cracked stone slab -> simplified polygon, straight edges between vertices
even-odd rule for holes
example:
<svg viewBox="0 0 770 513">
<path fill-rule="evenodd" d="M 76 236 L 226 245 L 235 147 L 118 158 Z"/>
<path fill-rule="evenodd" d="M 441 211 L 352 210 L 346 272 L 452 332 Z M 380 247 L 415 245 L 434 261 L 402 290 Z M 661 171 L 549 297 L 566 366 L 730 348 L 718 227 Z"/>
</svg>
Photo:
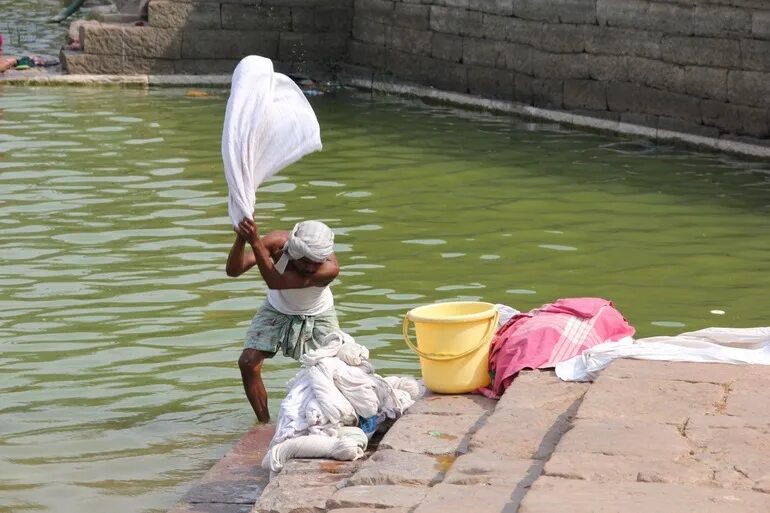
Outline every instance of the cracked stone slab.
<svg viewBox="0 0 770 513">
<path fill-rule="evenodd" d="M 502 487 L 482 485 L 466 485 L 441 483 L 431 488 L 426 497 L 414 511 L 414 513 L 436 513 L 481 511 L 486 512 L 516 513 L 516 506 L 512 501 L 513 490 L 508 487 Z"/>
<path fill-rule="evenodd" d="M 170 510 L 166 513 L 250 513 L 252 510 L 252 504 L 224 503 L 187 503 L 179 502 Z"/>
<path fill-rule="evenodd" d="M 721 486 L 745 489 L 765 488 L 764 483 L 770 482 L 770 429 L 740 426 L 742 419 L 731 417 L 723 418 L 705 416 L 692 419 L 687 426 L 687 437 L 697 446 L 696 456 L 715 471 L 716 479 Z"/>
<path fill-rule="evenodd" d="M 253 513 L 293 513 L 298 510 L 303 511 L 314 511 L 313 508 L 319 511 L 323 511 L 329 498 L 337 491 L 338 485 L 345 477 L 337 474 L 326 473 L 312 476 L 303 472 L 285 474 L 281 472 L 267 485 L 254 506 Z"/>
<path fill-rule="evenodd" d="M 469 485 L 481 485 L 507 487 L 512 490 L 529 474 L 535 462 L 529 459 L 512 459 L 490 451 L 472 451 L 457 458 L 449 469 L 442 482 L 446 484 Z"/>
<path fill-rule="evenodd" d="M 428 487 L 419 487 L 395 485 L 378 485 L 376 486 L 352 486 L 340 489 L 329 499 L 326 505 L 327 509 L 332 510 L 347 507 L 388 508 L 412 508 L 421 502 L 428 491 Z"/>
<path fill-rule="evenodd" d="M 745 379 L 759 379 L 770 380 L 770 367 L 758 365 L 739 365 L 707 363 L 648 361 L 621 358 L 614 361 L 605 369 L 601 373 L 601 377 L 636 380 L 640 379 L 682 381 L 700 383 L 725 383 Z"/>
<path fill-rule="evenodd" d="M 523 409 L 517 411 L 515 415 L 492 415 L 472 437 L 469 446 L 472 451 L 483 450 L 496 453 L 507 457 L 525 459 L 544 459 L 549 456 L 565 431 L 570 427 L 570 416 L 564 412 L 535 409 Z"/>
<path fill-rule="evenodd" d="M 560 412 L 567 410 L 571 405 L 582 398 L 590 386 L 588 383 L 568 383 L 561 380 L 551 371 L 530 371 L 520 373 L 510 386 L 501 397 L 493 415 L 499 416 L 512 415 L 523 409 L 535 409 Z"/>
<path fill-rule="evenodd" d="M 656 459 L 648 456 L 630 455 L 614 455 L 580 452 L 561 452 L 557 451 L 545 465 L 544 474 L 548 476 L 599 482 L 647 482 L 689 484 L 708 486 L 715 486 L 712 469 L 706 464 L 691 457 L 664 459 Z"/>
<path fill-rule="evenodd" d="M 729 490 L 719 488 L 659 483 L 612 483 L 572 480 L 545 476 L 537 480 L 525 496 L 520 506 L 519 513 L 552 513 L 558 511 L 565 511 L 565 504 L 569 513 L 648 513 L 655 512 L 678 513 L 692 512 L 703 513 L 754 513 L 770 511 L 770 495 L 757 492 Z"/>
<path fill-rule="evenodd" d="M 288 461 L 281 470 L 280 475 L 300 474 L 319 475 L 336 475 L 340 480 L 351 475 L 358 470 L 365 460 L 346 461 L 342 461 L 327 459 L 294 459 Z"/>
<path fill-rule="evenodd" d="M 492 412 L 495 409 L 496 401 L 479 395 L 443 395 L 430 393 L 422 398 L 408 410 L 407 414 L 461 415 L 481 415 Z"/>
<path fill-rule="evenodd" d="M 767 380 L 753 379 L 740 379 L 726 386 L 726 394 L 722 411 L 724 414 L 749 419 L 754 422 L 761 420 L 766 423 L 770 423 L 770 401 L 766 400 L 768 387 L 770 384 Z"/>
<path fill-rule="evenodd" d="M 438 480 L 442 476 L 443 470 L 441 456 L 431 456 L 388 449 L 380 449 L 371 456 L 347 481 L 347 486 L 368 485 L 393 485 L 397 484 L 426 486 Z"/>
<path fill-rule="evenodd" d="M 459 452 L 466 436 L 476 425 L 482 415 L 455 415 L 450 418 L 445 416 L 426 414 L 414 414 L 404 416 L 397 421 L 379 443 L 379 449 L 393 449 L 407 452 L 434 455 L 452 455 Z"/>
<path fill-rule="evenodd" d="M 654 460 L 671 461 L 689 456 L 692 446 L 680 432 L 680 428 L 674 425 L 656 423 L 639 419 L 579 419 L 573 428 L 563 436 L 554 454 L 569 453 L 595 453 L 609 455 L 632 455 Z"/>
<path fill-rule="evenodd" d="M 715 412 L 724 401 L 725 389 L 721 385 L 709 383 L 694 383 L 679 381 L 667 381 L 643 379 L 626 380 L 600 376 L 586 394 L 578 412 L 578 419 L 597 419 L 638 418 L 676 424 L 683 424 L 687 418 L 695 415 Z"/>
</svg>

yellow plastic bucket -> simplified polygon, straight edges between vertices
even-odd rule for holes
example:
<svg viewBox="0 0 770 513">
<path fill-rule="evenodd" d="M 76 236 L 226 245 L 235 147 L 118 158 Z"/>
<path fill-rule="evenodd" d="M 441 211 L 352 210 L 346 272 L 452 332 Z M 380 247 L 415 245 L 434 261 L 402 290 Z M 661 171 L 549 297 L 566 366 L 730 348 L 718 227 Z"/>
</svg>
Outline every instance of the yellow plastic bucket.
<svg viewBox="0 0 770 513">
<path fill-rule="evenodd" d="M 489 384 L 488 361 L 489 344 L 496 330 L 499 315 L 494 304 L 482 302 L 448 302 L 428 305 L 415 308 L 406 313 L 403 324 L 403 333 L 406 344 L 419 355 L 422 373 L 426 387 L 434 392 L 447 394 L 466 393 Z M 415 325 L 416 345 L 409 336 L 410 320 Z"/>
</svg>

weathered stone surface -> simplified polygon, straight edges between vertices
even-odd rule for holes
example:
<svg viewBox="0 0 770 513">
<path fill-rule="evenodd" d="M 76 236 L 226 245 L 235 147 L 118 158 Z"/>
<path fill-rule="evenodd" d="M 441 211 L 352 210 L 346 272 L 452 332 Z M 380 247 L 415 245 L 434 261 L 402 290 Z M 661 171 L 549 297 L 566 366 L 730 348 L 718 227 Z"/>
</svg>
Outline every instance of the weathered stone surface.
<svg viewBox="0 0 770 513">
<path fill-rule="evenodd" d="M 538 38 L 535 39 L 529 43 L 543 50 L 559 53 L 579 53 L 583 52 L 585 47 L 584 36 L 585 28 L 581 25 L 559 24 L 544 24 Z"/>
<path fill-rule="evenodd" d="M 506 16 L 511 16 L 513 13 L 514 0 L 469 0 L 468 8 L 472 10 L 482 11 L 485 13 L 498 14 Z"/>
<path fill-rule="evenodd" d="M 148 20 L 151 27 L 180 28 L 186 27 L 193 28 L 221 28 L 220 7 L 216 4 L 201 2 L 182 3 L 163 0 L 150 2 L 148 8 Z"/>
<path fill-rule="evenodd" d="M 740 379 L 770 379 L 770 367 L 763 366 L 719 364 L 711 363 L 667 362 L 648 361 L 629 359 L 617 359 L 601 373 L 601 377 L 638 380 L 636 379 L 681 381 L 711 383 L 727 383 Z"/>
<path fill-rule="evenodd" d="M 621 82 L 628 81 L 629 77 L 628 66 L 628 57 L 624 56 L 604 55 L 587 55 L 587 65 L 590 78 L 594 80 Z"/>
<path fill-rule="evenodd" d="M 739 379 L 734 383 L 728 386 L 726 393 L 726 406 L 723 411 L 727 415 L 739 417 L 745 419 L 752 419 L 752 422 L 766 422 L 770 423 L 770 402 L 765 401 L 757 402 L 757 397 L 762 397 L 766 392 L 769 384 L 767 380 L 760 379 Z M 766 375 L 770 368 L 764 367 Z M 766 114 L 768 110 L 764 109 L 760 111 Z"/>
<path fill-rule="evenodd" d="M 689 454 L 691 447 L 687 440 L 680 432 L 684 427 L 654 422 L 641 418 L 636 418 L 624 420 L 603 418 L 598 420 L 578 419 L 574 427 L 561 438 L 556 453 L 593 453 L 611 455 L 643 456 L 649 459 L 668 461 L 683 458 Z"/>
<path fill-rule="evenodd" d="M 390 46 L 400 50 L 423 55 L 430 55 L 432 48 L 432 40 L 434 32 L 426 30 L 418 30 L 402 27 L 391 27 L 391 41 Z"/>
<path fill-rule="evenodd" d="M 426 84 L 445 90 L 466 93 L 468 88 L 468 69 L 464 65 L 431 58 L 427 58 L 422 61 L 424 79 Z"/>
<path fill-rule="evenodd" d="M 353 23 L 353 40 L 360 41 L 366 43 L 380 45 L 384 46 L 390 43 L 392 27 L 387 25 L 356 17 Z"/>
<path fill-rule="evenodd" d="M 505 392 L 499 401 L 494 413 L 497 417 L 508 414 L 516 415 L 519 410 L 532 408 L 547 411 L 552 411 L 561 414 L 577 401 L 581 399 L 590 386 L 586 383 L 567 383 L 562 381 L 551 371 L 522 371 Z"/>
<path fill-rule="evenodd" d="M 535 106 L 548 108 L 559 109 L 563 106 L 563 80 L 533 78 L 531 82 L 532 92 L 532 102 Z"/>
<path fill-rule="evenodd" d="M 742 67 L 749 70 L 770 72 L 770 41 L 752 40 L 746 39 L 740 41 L 741 53 L 741 59 Z"/>
<path fill-rule="evenodd" d="M 288 7 L 284 7 L 252 5 L 230 5 L 226 4 L 221 7 L 222 26 L 224 29 L 262 31 L 283 31 L 290 30 L 292 25 L 292 18 L 291 11 Z"/>
<path fill-rule="evenodd" d="M 722 485 L 738 489 L 753 489 L 770 478 L 770 424 L 760 428 L 742 426 L 743 422 L 741 418 L 727 417 L 721 419 L 717 416 L 701 416 L 691 420 L 686 429 L 686 435 L 697 447 L 696 456 L 715 471 L 715 480 Z M 755 390 L 754 398 L 759 397 Z"/>
<path fill-rule="evenodd" d="M 392 508 L 411 508 L 417 505 L 425 498 L 428 488 L 424 487 L 391 485 L 382 485 L 378 486 L 353 486 L 340 489 L 327 501 L 327 509 L 349 507 Z"/>
<path fill-rule="evenodd" d="M 393 0 L 355 0 L 354 7 L 355 16 L 363 18 L 372 21 L 385 24 L 392 24 L 394 20 L 395 6 Z"/>
<path fill-rule="evenodd" d="M 564 107 L 570 109 L 579 108 L 597 110 L 603 110 L 607 109 L 606 91 L 606 83 L 590 80 L 566 80 L 564 84 Z"/>
<path fill-rule="evenodd" d="M 728 98 L 729 102 L 758 107 L 770 107 L 770 73 L 766 73 L 747 71 L 728 71 Z"/>
<path fill-rule="evenodd" d="M 231 75 L 238 63 L 236 59 L 181 59 L 173 61 L 174 69 L 174 73 L 181 74 L 203 75 L 210 74 L 226 74 Z"/>
<path fill-rule="evenodd" d="M 544 2 L 541 0 L 518 0 L 514 2 L 513 13 L 514 15 L 521 18 L 562 23 L 594 24 L 597 22 L 596 17 L 596 0 L 561 0 L 549 2 Z"/>
<path fill-rule="evenodd" d="M 689 95 L 720 100 L 725 100 L 727 97 L 727 69 L 687 66 L 684 71 L 685 91 Z M 695 364 L 698 365 L 709 365 L 707 364 Z M 675 373 L 668 373 L 672 375 Z"/>
<path fill-rule="evenodd" d="M 402 3 L 395 3 L 394 24 L 398 26 L 411 28 L 417 30 L 428 30 L 430 27 L 430 5 L 425 5 Z"/>
<path fill-rule="evenodd" d="M 596 0 L 596 12 L 598 24 L 616 27 L 636 27 L 640 25 L 645 26 L 644 18 L 648 15 L 649 9 L 649 2 L 642 2 L 638 0 Z"/>
<path fill-rule="evenodd" d="M 459 35 L 467 35 L 475 37 L 479 37 L 483 36 L 483 32 L 482 13 L 458 8 L 437 6 L 433 5 L 430 12 L 430 28 L 438 32 Z"/>
<path fill-rule="evenodd" d="M 364 460 L 344 461 L 340 461 L 328 459 L 292 459 L 286 463 L 280 474 L 285 476 L 292 474 L 302 474 L 316 476 L 325 475 L 336 476 L 338 480 L 349 477 L 359 469 L 364 464 Z"/>
<path fill-rule="evenodd" d="M 384 68 L 386 64 L 385 54 L 385 46 L 367 44 L 357 41 L 351 41 L 349 47 L 350 61 L 354 64 L 358 64 L 380 69 Z"/>
<path fill-rule="evenodd" d="M 250 504 L 223 503 L 178 503 L 173 508 L 168 511 L 168 513 L 250 513 L 254 505 Z"/>
<path fill-rule="evenodd" d="M 322 7 L 312 8 L 294 7 L 291 9 L 292 25 L 292 31 L 299 32 L 348 32 L 352 29 L 353 11 L 349 8 L 341 7 L 334 7 L 330 8 Z"/>
<path fill-rule="evenodd" d="M 738 108 L 735 104 L 723 102 L 704 100 L 702 103 L 702 120 L 704 124 L 716 127 L 724 131 L 737 133 L 742 131 L 742 125 Z"/>
<path fill-rule="evenodd" d="M 716 128 L 703 125 L 699 119 L 697 120 L 688 121 L 668 116 L 660 115 L 657 122 L 658 136 L 667 131 L 672 132 L 676 132 L 707 137 L 718 137 L 720 134 L 720 130 Z"/>
<path fill-rule="evenodd" d="M 61 52 L 63 68 L 70 74 L 123 74 L 127 75 L 156 73 L 157 74 L 169 74 L 174 72 L 174 61 L 163 59 L 148 59 L 137 57 L 87 54 L 79 52 Z"/>
<path fill-rule="evenodd" d="M 505 28 L 506 39 L 513 42 L 533 46 L 539 42 L 542 36 L 543 28 L 543 23 L 539 22 L 514 18 L 503 18 L 503 22 L 501 22 L 502 28 L 498 28 L 497 33 Z"/>
<path fill-rule="evenodd" d="M 515 73 L 514 78 L 514 99 L 515 101 L 527 104 L 532 104 L 534 98 L 533 95 L 533 78 L 528 75 L 520 73 Z"/>
<path fill-rule="evenodd" d="M 575 513 L 621 512 L 626 513 L 647 513 L 659 511 L 675 512 L 722 513 L 729 511 L 735 513 L 754 513 L 770 510 L 770 495 L 757 492 L 738 491 L 707 487 L 657 483 L 610 483 L 585 481 L 547 477 L 540 477 L 524 497 L 519 513 L 552 513 L 563 509 L 566 499 L 569 503 L 569 512 Z"/>
<path fill-rule="evenodd" d="M 465 512 L 479 511 L 502 512 L 511 501 L 512 492 L 511 488 L 482 485 L 462 485 L 441 483 L 433 487 L 419 506 L 415 509 L 413 513 L 446 513 L 450 511 Z M 516 511 L 512 505 L 509 511 Z"/>
<path fill-rule="evenodd" d="M 692 11 L 691 24 L 689 28 L 692 34 L 703 36 L 726 37 L 747 37 L 752 31 L 752 12 L 746 9 L 735 8 L 723 6 L 697 5 Z M 682 24 L 685 28 L 687 30 L 686 24 Z"/>
<path fill-rule="evenodd" d="M 284 32 L 280 34 L 278 53 L 279 60 L 292 62 L 321 61 L 332 59 L 340 59 L 345 55 L 347 48 L 347 35 L 338 33 L 298 33 Z"/>
<path fill-rule="evenodd" d="M 379 449 L 347 480 L 349 486 L 366 485 L 389 485 L 394 484 L 427 486 L 439 479 L 442 473 L 442 457 L 436 457 L 386 449 Z"/>
<path fill-rule="evenodd" d="M 134 57 L 138 57 L 150 59 L 170 59 L 179 58 L 181 53 L 181 34 L 175 29 L 156 28 L 144 26 L 127 26 L 100 24 L 88 24 L 81 27 L 80 39 L 84 52 L 91 54 Z"/>
<path fill-rule="evenodd" d="M 442 482 L 447 484 L 470 485 L 474 484 L 505 487 L 512 490 L 528 475 L 534 464 L 533 460 L 511 458 L 486 450 L 475 450 L 457 458 L 451 465 Z"/>
<path fill-rule="evenodd" d="M 501 41 L 493 41 L 484 39 L 466 38 L 463 44 L 463 64 L 480 65 L 492 67 L 504 68 L 506 61 L 506 43 Z"/>
<path fill-rule="evenodd" d="M 713 471 L 704 463 L 688 456 L 678 459 L 659 459 L 642 455 L 625 455 L 578 452 L 565 452 L 557 450 L 545 465 L 545 475 L 579 480 L 605 482 L 649 482 L 691 484 L 714 486 Z"/>
<path fill-rule="evenodd" d="M 316 476 L 311 480 L 304 473 L 289 473 L 285 474 L 282 472 L 267 485 L 254 506 L 254 513 L 292 513 L 296 511 L 315 511 L 311 508 L 321 511 L 325 508 L 327 502 L 337 490 L 337 485 L 345 477 L 333 474 L 323 474 Z"/>
<path fill-rule="evenodd" d="M 182 57 L 192 59 L 238 59 L 251 54 L 255 54 L 274 59 L 278 56 L 278 33 L 245 31 L 217 30 L 202 30 L 190 29 L 183 32 Z"/>
<path fill-rule="evenodd" d="M 333 512 L 336 513 L 409 513 L 409 508 L 389 508 L 385 509 L 375 508 L 369 508 L 365 507 L 363 508 L 348 508 L 334 509 Z"/>
<path fill-rule="evenodd" d="M 532 60 L 531 56 L 533 51 L 529 46 L 513 43 L 507 43 L 504 48 L 505 66 L 506 69 L 525 74 L 530 75 L 532 74 Z"/>
<path fill-rule="evenodd" d="M 662 38 L 661 49 L 661 55 L 664 60 L 679 64 L 690 65 L 712 66 L 730 68 L 737 63 L 740 52 L 740 45 L 738 40 L 711 38 L 666 36 Z"/>
<path fill-rule="evenodd" d="M 504 414 L 496 411 L 472 437 L 470 443 L 470 447 L 473 451 L 480 450 L 490 451 L 509 457 L 527 459 L 544 459 L 548 457 L 564 432 L 568 429 L 570 418 L 562 415 L 564 411 L 550 411 L 533 408 L 527 408 Z"/>
<path fill-rule="evenodd" d="M 608 27 L 598 27 L 588 26 L 585 30 L 585 51 L 592 54 L 617 55 L 633 55 L 651 58 L 661 58 L 661 44 L 663 36 L 661 32 Z"/>
<path fill-rule="evenodd" d="M 490 98 L 505 100 L 511 100 L 513 97 L 513 81 L 514 73 L 513 71 L 482 66 L 470 66 L 468 69 L 468 89 L 469 93 L 479 95 Z"/>
<path fill-rule="evenodd" d="M 628 57 L 627 60 L 629 81 L 655 88 L 680 93 L 686 92 L 685 79 L 685 68 L 682 66 L 671 64 L 656 60 L 639 57 Z"/>
<path fill-rule="evenodd" d="M 730 103 L 703 100 L 702 108 L 703 123 L 717 127 L 725 132 L 745 134 L 765 138 L 770 133 L 768 108 L 758 109 Z M 760 415 L 767 415 L 766 409 L 757 406 L 754 399 L 755 395 L 750 394 L 746 397 L 739 393 L 726 398 L 726 402 L 732 410 L 741 410 L 747 415 L 752 415 L 759 407 Z M 742 404 L 745 400 L 747 404 Z"/>
<path fill-rule="evenodd" d="M 431 55 L 436 58 L 458 63 L 462 60 L 463 48 L 463 37 L 439 33 L 435 32 L 433 35 L 431 46 Z"/>
<path fill-rule="evenodd" d="M 474 428 L 481 416 L 477 415 L 456 415 L 449 418 L 440 415 L 424 414 L 411 414 L 403 417 L 388 431 L 379 444 L 379 449 L 394 449 L 402 451 L 433 455 L 447 455 L 456 454 L 468 433 Z"/>
<path fill-rule="evenodd" d="M 556 78 L 560 79 L 579 78 L 589 78 L 586 54 L 558 54 L 532 49 L 531 54 L 532 70 L 533 76 L 541 78 Z"/>
<path fill-rule="evenodd" d="M 614 419 L 637 418 L 677 424 L 683 424 L 690 416 L 714 411 L 723 396 L 723 388 L 717 384 L 705 383 L 671 382 L 667 381 L 638 379 L 632 380 L 617 379 L 602 375 L 597 380 L 586 395 L 578 413 L 578 418 L 593 419 Z M 661 115 L 667 112 L 657 112 L 644 109 L 635 109 Z M 660 404 L 665 404 L 666 408 L 661 408 Z"/>
<path fill-rule="evenodd" d="M 752 16 L 752 35 L 757 38 L 770 39 L 770 11 L 753 11 Z"/>
</svg>

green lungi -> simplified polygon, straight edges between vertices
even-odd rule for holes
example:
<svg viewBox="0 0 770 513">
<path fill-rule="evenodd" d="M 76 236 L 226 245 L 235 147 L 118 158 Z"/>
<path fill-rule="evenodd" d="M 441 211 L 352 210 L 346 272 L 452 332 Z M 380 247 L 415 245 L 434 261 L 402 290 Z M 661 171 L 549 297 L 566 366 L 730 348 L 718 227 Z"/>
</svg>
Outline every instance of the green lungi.
<svg viewBox="0 0 770 513">
<path fill-rule="evenodd" d="M 266 301 L 254 317 L 247 332 L 245 342 L 245 348 L 255 349 L 267 353 L 268 357 L 272 357 L 281 349 L 284 355 L 298 360 L 302 355 L 311 350 L 321 347 L 323 339 L 333 331 L 339 329 L 338 319 L 334 307 L 314 316 L 284 314 L 276 310 Z"/>
</svg>

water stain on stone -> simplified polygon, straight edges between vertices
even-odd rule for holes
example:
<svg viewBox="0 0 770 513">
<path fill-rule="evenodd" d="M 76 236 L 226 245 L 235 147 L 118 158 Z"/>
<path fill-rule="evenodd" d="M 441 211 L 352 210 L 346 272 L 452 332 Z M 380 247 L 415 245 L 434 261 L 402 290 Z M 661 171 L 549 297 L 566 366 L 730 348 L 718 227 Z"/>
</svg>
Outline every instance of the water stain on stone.
<svg viewBox="0 0 770 513">
<path fill-rule="evenodd" d="M 444 440 L 454 440 L 458 438 L 457 436 L 439 432 L 440 431 L 429 431 L 428 433 L 430 436 Z"/>
<path fill-rule="evenodd" d="M 453 464 L 457 457 L 453 455 L 438 455 L 433 457 L 436 461 L 435 468 L 439 471 L 443 473 L 447 472 Z"/>
<path fill-rule="evenodd" d="M 346 472 L 346 470 L 343 463 L 339 462 L 320 462 L 319 467 L 322 471 L 333 474 L 338 474 Z"/>
</svg>

